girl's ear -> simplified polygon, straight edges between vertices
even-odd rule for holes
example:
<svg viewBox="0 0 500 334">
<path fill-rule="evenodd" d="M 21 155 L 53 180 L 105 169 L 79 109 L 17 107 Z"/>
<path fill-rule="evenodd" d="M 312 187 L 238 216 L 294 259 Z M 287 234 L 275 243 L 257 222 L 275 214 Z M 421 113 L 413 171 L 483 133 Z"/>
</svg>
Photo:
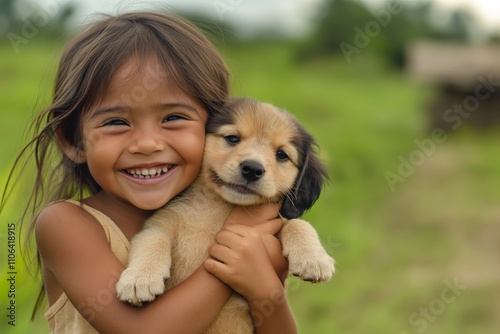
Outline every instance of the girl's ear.
<svg viewBox="0 0 500 334">
<path fill-rule="evenodd" d="M 66 157 L 76 164 L 82 164 L 86 162 L 86 157 L 83 150 L 79 148 L 68 142 L 68 141 L 64 136 L 62 128 L 56 131 L 57 142 Z"/>
</svg>

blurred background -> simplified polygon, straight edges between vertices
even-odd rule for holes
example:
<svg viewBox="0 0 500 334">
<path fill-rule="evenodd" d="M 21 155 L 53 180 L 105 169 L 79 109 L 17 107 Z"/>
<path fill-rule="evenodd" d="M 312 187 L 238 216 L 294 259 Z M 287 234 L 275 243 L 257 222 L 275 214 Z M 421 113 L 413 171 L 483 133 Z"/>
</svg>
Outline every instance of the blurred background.
<svg viewBox="0 0 500 334">
<path fill-rule="evenodd" d="M 29 121 L 37 111 L 49 103 L 58 56 L 64 43 L 98 12 L 115 13 L 138 9 L 167 10 L 179 13 L 190 19 L 206 32 L 222 53 L 232 74 L 232 88 L 234 96 L 249 96 L 272 103 L 293 113 L 317 139 L 322 157 L 329 169 L 331 182 L 306 218 L 316 227 L 325 247 L 337 261 L 337 274 L 330 282 L 314 285 L 292 278 L 288 280 L 289 298 L 301 333 L 386 333 L 402 334 L 425 333 L 500 333 L 500 153 L 500 3 L 493 0 L 424 0 L 420 1 L 348 0 L 247 1 L 243 0 L 178 1 L 0 0 L 0 160 L 0 183 L 3 187 L 15 157 L 29 136 Z M 27 190 L 19 185 L 0 218 L 0 293 L 0 333 L 48 333 L 44 320 L 29 321 L 39 282 L 28 274 L 17 249 L 16 265 L 16 327 L 9 326 L 9 275 L 7 248 L 8 225 L 17 221 Z M 16 239 L 17 246 L 24 240 L 18 232 Z"/>
</svg>

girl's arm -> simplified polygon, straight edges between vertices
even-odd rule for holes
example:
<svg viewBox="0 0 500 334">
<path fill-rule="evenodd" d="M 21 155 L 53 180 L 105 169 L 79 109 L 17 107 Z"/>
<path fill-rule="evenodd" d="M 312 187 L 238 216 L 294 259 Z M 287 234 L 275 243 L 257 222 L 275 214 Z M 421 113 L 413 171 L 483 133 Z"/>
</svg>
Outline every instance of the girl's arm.
<svg viewBox="0 0 500 334">
<path fill-rule="evenodd" d="M 118 300 L 114 287 L 124 267 L 112 252 L 100 224 L 92 217 L 80 208 L 72 204 L 61 202 L 52 205 L 43 210 L 37 219 L 35 233 L 44 273 L 58 283 L 56 298 L 64 291 L 70 300 L 95 329 L 102 333 L 198 333 L 205 330 L 220 311 L 233 291 L 205 270 L 202 266 L 184 282 L 160 296 L 153 302 L 141 308 L 135 308 Z M 264 217 L 268 213 L 252 212 L 265 221 L 275 216 L 275 211 L 268 217 Z M 246 216 L 246 221 L 255 221 L 254 217 Z"/>
<path fill-rule="evenodd" d="M 287 301 L 284 287 L 280 277 L 286 277 L 286 262 L 283 257 L 280 241 L 271 235 L 276 233 L 276 226 L 281 227 L 281 220 L 273 220 L 254 227 L 232 224 L 226 224 L 223 230 L 216 235 L 216 243 L 210 250 L 210 254 L 214 259 L 205 260 L 205 268 L 211 273 L 229 285 L 236 291 L 247 298 L 257 334 L 270 333 L 297 333 L 297 328 L 293 315 Z"/>
</svg>

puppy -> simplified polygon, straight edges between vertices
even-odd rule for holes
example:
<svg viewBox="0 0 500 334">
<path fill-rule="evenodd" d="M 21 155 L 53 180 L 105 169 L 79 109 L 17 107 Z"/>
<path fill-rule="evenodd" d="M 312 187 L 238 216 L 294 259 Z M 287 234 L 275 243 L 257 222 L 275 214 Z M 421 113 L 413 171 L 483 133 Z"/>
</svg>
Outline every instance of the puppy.
<svg viewBox="0 0 500 334">
<path fill-rule="evenodd" d="M 179 284 L 193 273 L 208 256 L 208 250 L 214 241 L 214 236 L 221 228 L 231 210 L 238 205 L 245 206 L 271 202 L 282 203 L 280 214 L 285 218 L 283 227 L 279 235 L 282 244 L 284 256 L 289 260 L 289 272 L 307 281 L 318 282 L 330 279 L 334 272 L 334 261 L 323 248 L 316 232 L 310 224 L 298 218 L 316 201 L 327 178 L 327 171 L 318 158 L 314 149 L 314 139 L 291 115 L 271 105 L 248 99 L 235 99 L 230 102 L 226 110 L 210 117 L 207 127 L 207 135 L 202 170 L 196 181 L 182 193 L 156 212 L 145 224 L 144 229 L 132 239 L 128 267 L 122 274 L 116 288 L 119 299 L 137 305 L 153 300 L 156 296 Z M 254 329 L 247 303 L 235 292 L 206 333 L 253 333 Z"/>
</svg>

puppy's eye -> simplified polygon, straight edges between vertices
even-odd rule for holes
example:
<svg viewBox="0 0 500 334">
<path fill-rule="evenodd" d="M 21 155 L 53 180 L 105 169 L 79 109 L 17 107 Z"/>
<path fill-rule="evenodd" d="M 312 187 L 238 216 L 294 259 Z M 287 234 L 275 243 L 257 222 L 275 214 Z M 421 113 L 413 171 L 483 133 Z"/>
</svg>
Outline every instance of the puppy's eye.
<svg viewBox="0 0 500 334">
<path fill-rule="evenodd" d="M 240 142 L 240 138 L 238 136 L 234 135 L 229 135 L 224 137 L 224 139 L 231 145 L 235 145 Z"/>
<path fill-rule="evenodd" d="M 282 150 L 278 150 L 276 153 L 276 157 L 278 161 L 283 162 L 289 160 L 289 156 L 283 151 Z"/>
</svg>

